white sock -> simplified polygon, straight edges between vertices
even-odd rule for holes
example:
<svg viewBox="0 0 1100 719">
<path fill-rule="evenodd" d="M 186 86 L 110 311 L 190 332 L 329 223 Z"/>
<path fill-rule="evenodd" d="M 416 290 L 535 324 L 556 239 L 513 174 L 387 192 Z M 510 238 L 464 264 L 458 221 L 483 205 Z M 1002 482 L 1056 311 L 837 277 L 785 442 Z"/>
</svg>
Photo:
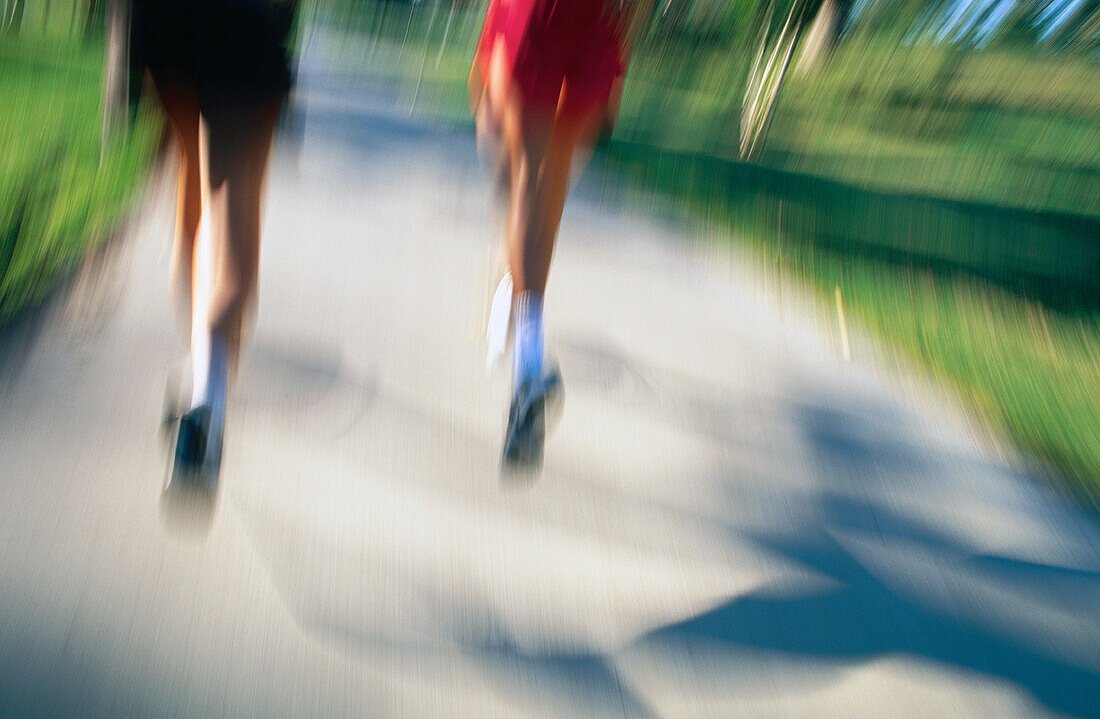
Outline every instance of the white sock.
<svg viewBox="0 0 1100 719">
<path fill-rule="evenodd" d="M 229 360 L 228 343 L 222 335 L 216 332 L 196 332 L 192 340 L 193 389 L 191 403 L 191 409 L 203 405 L 209 406 L 217 419 L 224 418 L 227 400 L 229 371 Z"/>
<path fill-rule="evenodd" d="M 517 388 L 527 381 L 536 380 L 541 376 L 544 350 L 544 338 L 541 295 L 526 290 L 515 299 L 514 312 L 515 341 L 514 350 L 514 380 Z"/>
</svg>

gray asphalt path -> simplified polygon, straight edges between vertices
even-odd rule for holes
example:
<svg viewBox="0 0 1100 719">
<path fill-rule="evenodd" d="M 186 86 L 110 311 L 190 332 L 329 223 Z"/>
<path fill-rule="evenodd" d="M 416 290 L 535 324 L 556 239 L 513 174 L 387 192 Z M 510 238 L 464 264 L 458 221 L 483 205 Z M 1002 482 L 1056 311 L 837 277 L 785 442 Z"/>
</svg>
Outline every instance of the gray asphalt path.
<svg viewBox="0 0 1100 719">
<path fill-rule="evenodd" d="M 567 405 L 538 483 L 502 484 L 497 468 L 507 389 L 504 379 L 486 380 L 479 334 L 494 223 L 470 136 L 420 125 L 375 92 L 305 74 L 295 131 L 282 138 L 272 165 L 257 326 L 231 411 L 223 486 L 212 524 L 201 538 L 181 536 L 162 520 L 158 502 L 167 454 L 158 430 L 167 378 L 183 353 L 164 291 L 173 200 L 166 181 L 156 185 L 121 240 L 45 310 L 23 320 L 0 337 L 0 715 L 34 717 L 967 717 L 1100 716 L 1100 524 L 1036 480 L 989 454 L 948 405 L 902 392 L 870 364 L 846 363 L 821 318 L 774 293 L 746 258 L 707 255 L 698 229 L 631 209 L 604 191 L 598 166 L 582 183 L 566 213 L 548 304 L 549 343 L 564 368 Z"/>
</svg>

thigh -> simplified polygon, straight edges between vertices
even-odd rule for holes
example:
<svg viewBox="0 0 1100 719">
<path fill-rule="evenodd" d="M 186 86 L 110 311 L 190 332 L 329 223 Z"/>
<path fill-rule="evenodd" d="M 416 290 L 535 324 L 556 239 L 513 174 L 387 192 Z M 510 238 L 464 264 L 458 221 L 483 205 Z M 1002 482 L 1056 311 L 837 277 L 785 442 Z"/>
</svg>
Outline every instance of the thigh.
<svg viewBox="0 0 1100 719">
<path fill-rule="evenodd" d="M 282 95 L 235 94 L 220 88 L 206 88 L 200 97 L 205 175 L 205 182 L 211 187 L 216 187 L 230 179 L 230 191 L 236 194 L 243 191 L 258 198 L 260 188 L 282 103 Z"/>
<path fill-rule="evenodd" d="M 501 109 L 501 129 L 513 179 L 513 190 L 520 189 L 516 184 L 533 183 L 537 180 L 540 168 L 549 150 L 555 121 L 553 110 L 530 102 L 518 87 L 512 86 L 504 97 Z"/>
<path fill-rule="evenodd" d="M 555 119 L 548 152 L 554 163 L 568 167 L 572 165 L 576 171 L 580 171 L 587 162 L 596 143 L 607 109 L 606 101 L 602 103 L 598 102 L 589 105 L 583 110 L 565 110 L 568 99 L 568 87 L 563 95 L 563 105 Z"/>
<path fill-rule="evenodd" d="M 176 134 L 182 149 L 185 153 L 197 152 L 199 135 L 200 115 L 199 103 L 196 90 L 191 84 L 179 81 L 170 75 L 153 75 L 153 87 L 168 119 L 169 125 Z"/>
</svg>

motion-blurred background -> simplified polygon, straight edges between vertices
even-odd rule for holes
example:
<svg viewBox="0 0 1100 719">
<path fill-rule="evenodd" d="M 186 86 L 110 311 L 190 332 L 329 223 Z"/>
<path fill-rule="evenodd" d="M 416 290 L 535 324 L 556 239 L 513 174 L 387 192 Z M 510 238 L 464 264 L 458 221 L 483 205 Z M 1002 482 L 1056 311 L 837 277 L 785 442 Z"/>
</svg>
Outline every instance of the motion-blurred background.
<svg viewBox="0 0 1100 719">
<path fill-rule="evenodd" d="M 751 249 L 777 281 L 801 281 L 818 290 L 824 306 L 878 333 L 886 351 L 951 386 L 997 438 L 1013 443 L 1087 499 L 1100 491 L 1100 30 L 1100 1 L 1081 0 L 658 0 L 638 39 L 615 132 L 598 152 L 620 192 L 642 192 L 673 210 L 702 216 L 717 236 Z M 3 0 L 0 24 L 0 324 L 33 306 L 94 246 L 107 238 L 147 181 L 161 138 L 161 122 L 148 95 L 126 111 L 128 132 L 113 132 L 102 122 L 111 0 Z M 470 126 L 465 83 L 487 2 L 482 0 L 304 0 L 296 42 L 351 77 L 397 89 L 397 101 L 411 113 L 445 125 Z"/>
</svg>

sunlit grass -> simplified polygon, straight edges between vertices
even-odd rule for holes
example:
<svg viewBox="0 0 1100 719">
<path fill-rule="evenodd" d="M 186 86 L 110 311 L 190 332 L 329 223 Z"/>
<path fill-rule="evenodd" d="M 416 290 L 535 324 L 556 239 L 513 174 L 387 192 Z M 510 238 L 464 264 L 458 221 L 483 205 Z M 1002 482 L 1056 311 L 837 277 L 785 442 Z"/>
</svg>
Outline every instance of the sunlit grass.
<svg viewBox="0 0 1100 719">
<path fill-rule="evenodd" d="M 77 263 L 91 244 L 105 240 L 140 186 L 153 152 L 155 126 L 147 117 L 140 117 L 132 132 L 113 141 L 102 153 L 100 145 L 100 78 L 103 61 L 102 46 L 37 36 L 27 39 L 6 40 L 0 43 L 0 98 L 0 170 L 0 321 L 41 300 L 59 276 Z"/>
<path fill-rule="evenodd" d="M 1050 468 L 1088 503 L 1100 504 L 1100 353 L 1100 290 L 1093 276 L 1096 252 L 1089 247 L 1089 233 L 1062 232 L 1027 213 L 867 192 L 858 188 L 735 164 L 706 164 L 697 156 L 673 155 L 644 147 L 611 148 L 611 163 L 649 197 L 657 196 L 694 216 L 705 217 L 715 234 L 754 250 L 762 267 L 776 267 L 820 295 L 824 307 L 832 307 L 835 289 L 840 288 L 846 313 L 884 340 L 883 348 L 911 369 L 922 370 L 952 389 L 966 407 L 983 420 L 995 437 L 1010 439 L 1039 469 Z M 1081 260 L 1081 252 L 1093 252 L 1091 260 Z"/>
<path fill-rule="evenodd" d="M 809 280 L 824 293 L 841 286 L 847 307 L 868 327 L 954 389 L 963 400 L 1030 455 L 1049 462 L 1091 503 L 1100 498 L 1100 395 L 1100 313 L 1066 313 L 1052 310 L 961 274 L 879 263 L 828 252 L 818 252 L 812 259 L 788 253 L 786 265 Z"/>
</svg>

